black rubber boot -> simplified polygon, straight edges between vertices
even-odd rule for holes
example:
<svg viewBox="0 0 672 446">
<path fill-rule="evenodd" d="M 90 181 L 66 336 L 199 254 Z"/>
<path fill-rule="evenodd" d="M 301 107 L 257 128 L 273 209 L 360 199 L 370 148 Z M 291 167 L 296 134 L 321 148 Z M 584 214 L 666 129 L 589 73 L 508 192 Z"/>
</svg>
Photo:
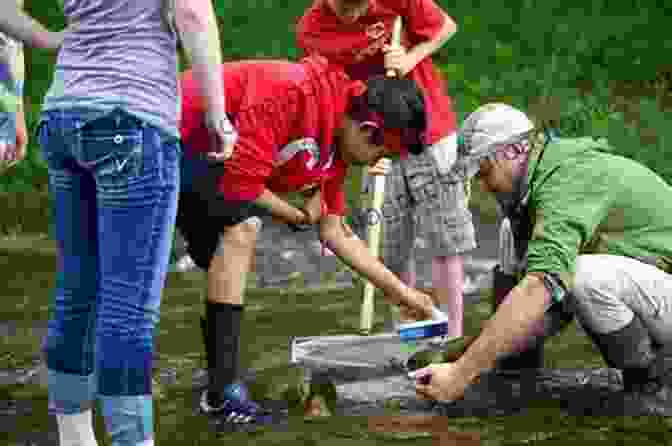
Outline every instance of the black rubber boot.
<svg viewBox="0 0 672 446">
<path fill-rule="evenodd" d="M 671 346 L 655 348 L 648 331 L 636 314 L 632 321 L 624 327 L 614 332 L 603 334 L 595 333 L 587 327 L 586 331 L 596 344 L 606 362 L 610 367 L 622 370 L 623 376 L 623 394 L 616 400 L 609 400 L 608 412 L 612 411 L 619 415 L 653 415 L 672 416 L 672 362 Z"/>
<path fill-rule="evenodd" d="M 672 357 L 669 353 L 665 357 L 661 352 L 647 370 L 635 369 L 623 369 L 624 382 L 623 409 L 619 410 L 619 414 L 636 416 L 641 415 L 672 416 L 672 364 Z"/>
<path fill-rule="evenodd" d="M 606 334 L 596 333 L 589 327 L 584 327 L 586 332 L 596 345 L 609 367 L 628 371 L 628 375 L 633 377 L 642 375 L 653 363 L 656 357 L 652 341 L 646 328 L 639 317 L 635 315 L 632 321 L 621 329 Z"/>
<path fill-rule="evenodd" d="M 515 371 L 537 369 L 543 368 L 543 340 L 536 345 L 522 352 L 518 353 L 502 358 L 497 361 L 496 370 L 503 371 Z M 518 283 L 517 277 L 506 274 L 501 271 L 501 266 L 497 265 L 493 270 L 494 276 L 494 294 L 492 304 L 492 313 L 496 312 L 497 308 L 508 294 Z"/>
</svg>

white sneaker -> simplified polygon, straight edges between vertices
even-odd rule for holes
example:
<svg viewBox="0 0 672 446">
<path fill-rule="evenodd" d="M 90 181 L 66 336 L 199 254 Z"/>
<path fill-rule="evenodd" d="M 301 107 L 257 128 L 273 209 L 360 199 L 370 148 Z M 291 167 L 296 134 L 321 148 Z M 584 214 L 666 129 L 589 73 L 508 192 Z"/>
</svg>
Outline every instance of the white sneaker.
<svg viewBox="0 0 672 446">
<path fill-rule="evenodd" d="M 185 255 L 179 259 L 176 263 L 175 265 L 175 269 L 180 272 L 187 272 L 192 270 L 196 268 L 196 265 L 192 258 L 188 255 Z"/>
</svg>

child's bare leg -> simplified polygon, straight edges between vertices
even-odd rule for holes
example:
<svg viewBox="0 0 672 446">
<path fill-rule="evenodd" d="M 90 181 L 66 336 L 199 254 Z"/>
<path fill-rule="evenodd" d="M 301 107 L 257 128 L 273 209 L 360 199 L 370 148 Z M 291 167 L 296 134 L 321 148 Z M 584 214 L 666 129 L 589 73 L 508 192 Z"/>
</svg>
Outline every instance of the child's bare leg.
<svg viewBox="0 0 672 446">
<path fill-rule="evenodd" d="M 436 302 L 439 307 L 447 316 L 449 320 L 448 337 L 459 337 L 463 335 L 463 326 L 464 304 L 463 294 L 464 288 L 464 277 L 463 258 L 459 255 L 452 256 L 437 256 L 432 259 L 432 282 L 434 290 L 434 297 Z"/>
<path fill-rule="evenodd" d="M 239 346 L 240 330 L 243 314 L 243 297 L 246 286 L 246 277 L 250 267 L 256 244 L 258 225 L 251 219 L 235 226 L 227 228 L 222 235 L 219 245 L 211 262 L 208 274 L 208 287 L 206 309 L 206 345 L 209 381 L 208 386 L 208 403 L 213 407 L 217 407 L 222 403 L 224 389 L 238 379 Z"/>
</svg>

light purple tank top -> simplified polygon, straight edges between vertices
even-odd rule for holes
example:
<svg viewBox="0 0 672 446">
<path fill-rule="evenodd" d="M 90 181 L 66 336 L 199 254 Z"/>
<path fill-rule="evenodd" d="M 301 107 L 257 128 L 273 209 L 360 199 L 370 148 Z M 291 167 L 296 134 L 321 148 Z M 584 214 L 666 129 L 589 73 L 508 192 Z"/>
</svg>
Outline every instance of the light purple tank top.
<svg viewBox="0 0 672 446">
<path fill-rule="evenodd" d="M 177 64 L 176 35 L 173 24 L 174 0 L 62 0 L 62 8 L 70 27 L 58 56 L 51 86 L 44 100 L 43 109 L 70 108 L 86 108 L 106 111 L 120 107 L 153 125 L 159 127 L 173 135 L 178 136 L 179 97 L 177 89 Z"/>
</svg>

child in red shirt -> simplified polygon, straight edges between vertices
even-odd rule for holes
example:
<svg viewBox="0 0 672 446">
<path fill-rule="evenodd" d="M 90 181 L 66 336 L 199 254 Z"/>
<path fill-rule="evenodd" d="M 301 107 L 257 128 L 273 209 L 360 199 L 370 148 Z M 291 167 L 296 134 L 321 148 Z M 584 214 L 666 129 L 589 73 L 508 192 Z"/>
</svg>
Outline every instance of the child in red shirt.
<svg viewBox="0 0 672 446">
<path fill-rule="evenodd" d="M 441 47 L 456 31 L 456 24 L 431 0 L 316 0 L 299 21 L 297 27 L 297 47 L 306 54 L 319 54 L 342 66 L 353 79 L 365 79 L 372 75 L 383 74 L 390 68 L 414 81 L 423 93 L 428 119 L 428 126 L 423 136 L 430 149 L 422 155 L 391 165 L 389 173 L 382 162 L 370 169 L 368 174 L 387 174 L 383 215 L 384 219 L 383 246 L 384 264 L 411 285 L 415 284 L 414 244 L 418 236 L 425 238 L 432 251 L 432 280 L 437 299 L 450 319 L 450 336 L 462 336 L 464 274 L 461 254 L 476 247 L 472 216 L 467 207 L 465 189 L 467 182 L 465 174 L 453 168 L 457 155 L 456 122 L 450 99 L 446 94 L 446 86 L 439 72 L 432 64 L 430 55 Z M 389 48 L 392 25 L 398 15 L 403 19 L 402 49 Z"/>
<path fill-rule="evenodd" d="M 238 139 L 231 158 L 220 164 L 212 164 L 205 156 L 211 144 L 204 122 L 204 106 L 189 71 L 181 80 L 182 101 L 181 132 L 185 155 L 182 165 L 182 181 L 176 225 L 186 240 L 189 254 L 200 268 L 208 271 L 208 289 L 205 318 L 202 323 L 210 384 L 201 399 L 201 409 L 227 423 L 265 423 L 273 420 L 269 413 L 248 398 L 245 388 L 237 379 L 238 344 L 244 289 L 262 217 L 272 216 L 297 228 L 318 224 L 321 240 L 347 264 L 385 291 L 390 301 L 400 304 L 415 319 L 431 318 L 432 304 L 430 296 L 406 286 L 379 262 L 341 220 L 345 212 L 343 185 L 350 164 L 372 165 L 384 156 L 393 156 L 406 150 L 419 155 L 425 146 L 401 130 L 410 126 L 425 127 L 424 100 L 412 81 L 371 78 L 366 83 L 352 80 L 339 68 L 331 66 L 323 58 L 311 57 L 296 63 L 284 61 L 248 61 L 223 64 L 221 71 L 228 111 L 238 133 Z M 299 210 L 275 194 L 307 190 L 314 191 Z"/>
</svg>

